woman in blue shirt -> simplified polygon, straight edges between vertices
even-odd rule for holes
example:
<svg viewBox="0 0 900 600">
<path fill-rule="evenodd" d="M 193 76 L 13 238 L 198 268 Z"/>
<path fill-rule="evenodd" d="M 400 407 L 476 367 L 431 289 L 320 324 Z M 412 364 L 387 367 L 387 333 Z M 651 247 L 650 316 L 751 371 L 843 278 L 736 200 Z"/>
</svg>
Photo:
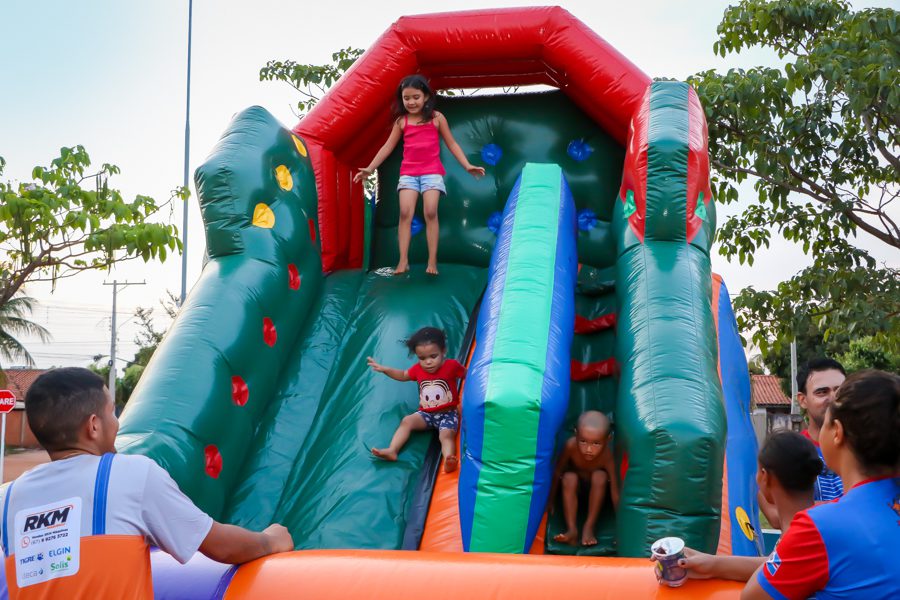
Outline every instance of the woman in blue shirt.
<svg viewBox="0 0 900 600">
<path fill-rule="evenodd" d="M 846 598 L 900 598 L 900 571 L 896 554 L 900 544 L 900 397 L 900 376 L 880 371 L 864 371 L 851 376 L 841 386 L 833 403 L 827 410 L 819 441 L 826 464 L 841 476 L 845 493 L 842 498 L 798 513 L 770 558 L 749 581 L 742 594 L 744 600 L 776 598 L 805 599 L 814 595 L 819 600 Z"/>
</svg>

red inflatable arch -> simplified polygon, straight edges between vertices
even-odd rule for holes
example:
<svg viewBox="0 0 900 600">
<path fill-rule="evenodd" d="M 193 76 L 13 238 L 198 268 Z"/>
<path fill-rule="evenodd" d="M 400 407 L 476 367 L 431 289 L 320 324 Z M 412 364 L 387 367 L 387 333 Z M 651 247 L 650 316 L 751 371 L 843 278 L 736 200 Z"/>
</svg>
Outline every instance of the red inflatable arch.
<svg viewBox="0 0 900 600">
<path fill-rule="evenodd" d="M 542 84 L 558 87 L 620 143 L 625 144 L 631 119 L 651 79 L 565 9 L 557 7 L 498 9 L 404 17 L 393 24 L 293 130 L 306 141 L 316 175 L 319 198 L 318 219 L 324 271 L 361 267 L 363 256 L 364 203 L 362 185 L 352 182 L 354 170 L 368 163 L 386 139 L 391 125 L 390 106 L 400 80 L 408 74 L 420 73 L 429 78 L 434 89 L 466 88 Z M 447 19 L 452 19 L 455 27 L 448 28 Z"/>
</svg>

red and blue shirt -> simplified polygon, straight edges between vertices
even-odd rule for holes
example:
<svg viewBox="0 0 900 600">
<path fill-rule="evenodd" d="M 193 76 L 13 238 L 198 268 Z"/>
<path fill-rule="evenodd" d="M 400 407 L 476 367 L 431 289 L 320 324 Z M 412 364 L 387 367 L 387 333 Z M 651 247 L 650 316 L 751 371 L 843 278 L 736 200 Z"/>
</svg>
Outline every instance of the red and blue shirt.
<svg viewBox="0 0 900 600">
<path fill-rule="evenodd" d="M 897 554 L 900 549 L 900 476 L 869 480 L 856 485 L 838 500 L 810 508 L 797 514 L 784 536 L 778 543 L 771 557 L 757 574 L 758 583 L 774 599 L 805 599 L 814 596 L 818 600 L 861 598 L 900 598 L 900 561 Z"/>
</svg>

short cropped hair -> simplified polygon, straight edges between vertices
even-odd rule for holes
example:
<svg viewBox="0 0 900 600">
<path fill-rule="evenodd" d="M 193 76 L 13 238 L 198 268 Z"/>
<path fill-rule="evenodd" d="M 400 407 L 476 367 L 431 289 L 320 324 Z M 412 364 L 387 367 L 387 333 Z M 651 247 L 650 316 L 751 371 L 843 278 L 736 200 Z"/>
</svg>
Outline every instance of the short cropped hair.
<svg viewBox="0 0 900 600">
<path fill-rule="evenodd" d="M 414 354 L 417 347 L 419 346 L 433 343 L 442 351 L 446 351 L 446 335 L 444 331 L 435 327 L 424 327 L 411 335 L 404 343 L 408 348 L 410 355 Z"/>
<path fill-rule="evenodd" d="M 791 493 L 798 493 L 813 492 L 816 479 L 822 471 L 822 462 L 812 441 L 797 432 L 784 430 L 773 433 L 765 441 L 759 453 L 758 461 L 761 467 L 774 475 L 785 489 Z"/>
<path fill-rule="evenodd" d="M 900 376 L 880 370 L 866 370 L 852 374 L 840 387 L 833 403 L 829 408 L 831 419 L 841 421 L 851 449 L 865 471 L 881 468 L 900 468 L 900 382 Z"/>
<path fill-rule="evenodd" d="M 589 410 L 581 414 L 578 419 L 576 427 L 576 430 L 586 427 L 602 430 L 608 434 L 610 430 L 611 425 L 608 417 L 603 412 Z"/>
<path fill-rule="evenodd" d="M 25 400 L 25 410 L 28 422 L 37 440 L 45 450 L 52 451 L 62 449 L 76 442 L 78 437 L 78 430 L 92 414 L 101 414 L 107 399 L 104 382 L 99 375 L 85 368 L 68 367 L 54 369 L 38 377 L 28 390 Z"/>
<path fill-rule="evenodd" d="M 800 393 L 807 394 L 806 387 L 809 376 L 813 373 L 830 370 L 837 370 L 846 376 L 846 372 L 843 366 L 837 361 L 828 357 L 822 358 L 812 359 L 800 368 L 797 374 L 797 388 Z"/>
</svg>

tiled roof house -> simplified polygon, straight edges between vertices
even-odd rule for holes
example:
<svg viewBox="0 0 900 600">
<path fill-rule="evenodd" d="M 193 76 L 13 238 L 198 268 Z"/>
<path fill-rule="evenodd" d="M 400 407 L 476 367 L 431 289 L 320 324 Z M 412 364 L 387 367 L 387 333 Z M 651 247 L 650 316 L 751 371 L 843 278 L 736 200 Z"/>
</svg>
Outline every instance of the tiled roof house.
<svg viewBox="0 0 900 600">
<path fill-rule="evenodd" d="M 781 386 L 781 378 L 774 375 L 754 375 L 751 376 L 752 399 L 755 406 L 760 407 L 785 407 L 789 408 L 791 404 L 790 398 L 784 395 Z"/>
<path fill-rule="evenodd" d="M 27 423 L 23 409 L 25 396 L 29 388 L 40 375 L 47 371 L 43 369 L 15 368 L 8 368 L 3 370 L 6 380 L 6 384 L 0 387 L 0 389 L 8 389 L 13 392 L 17 400 L 16 408 L 9 415 L 7 420 L 6 441 L 7 446 L 34 448 L 38 446 L 37 442 Z"/>
<path fill-rule="evenodd" d="M 25 396 L 32 383 L 42 374 L 46 372 L 46 369 L 10 368 L 3 370 L 6 378 L 6 385 L 3 387 L 12 391 L 15 395 L 18 401 L 24 401 Z"/>
</svg>

